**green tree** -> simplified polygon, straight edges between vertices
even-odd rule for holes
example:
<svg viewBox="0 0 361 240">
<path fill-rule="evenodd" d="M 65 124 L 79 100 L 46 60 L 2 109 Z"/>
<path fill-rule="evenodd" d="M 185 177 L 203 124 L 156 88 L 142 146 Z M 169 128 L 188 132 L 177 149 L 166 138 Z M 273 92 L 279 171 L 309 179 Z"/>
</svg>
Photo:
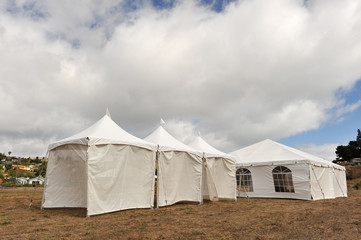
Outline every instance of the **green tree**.
<svg viewBox="0 0 361 240">
<path fill-rule="evenodd" d="M 42 162 L 42 165 L 38 167 L 40 168 L 34 169 L 34 171 L 36 176 L 42 175 L 41 176 L 45 177 L 46 173 L 47 166 L 47 162 Z"/>
<path fill-rule="evenodd" d="M 354 158 L 359 158 L 361 155 L 361 132 L 359 128 L 358 130 L 358 134 L 356 140 L 357 141 L 350 141 L 348 145 L 346 146 L 340 145 L 336 147 L 336 150 L 337 160 L 342 161 L 349 161 Z"/>
<path fill-rule="evenodd" d="M 3 181 L 4 183 L 5 180 L 4 173 L 2 169 L 0 169 L 0 179 L 4 180 Z"/>
<path fill-rule="evenodd" d="M 12 164 L 10 163 L 11 164 L 6 164 L 5 166 L 6 170 L 11 170 L 12 168 Z"/>
<path fill-rule="evenodd" d="M 8 173 L 9 177 L 15 177 L 16 175 L 16 170 L 13 168 L 12 168 L 8 170 Z"/>
</svg>

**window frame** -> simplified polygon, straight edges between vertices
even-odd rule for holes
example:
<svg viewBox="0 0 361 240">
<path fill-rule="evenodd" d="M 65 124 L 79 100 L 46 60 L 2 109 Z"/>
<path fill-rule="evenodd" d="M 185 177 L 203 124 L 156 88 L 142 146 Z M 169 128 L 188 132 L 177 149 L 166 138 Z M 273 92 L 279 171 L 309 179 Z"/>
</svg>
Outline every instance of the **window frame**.
<svg viewBox="0 0 361 240">
<path fill-rule="evenodd" d="M 248 168 L 244 168 L 240 167 L 242 168 L 238 168 L 236 172 L 236 178 L 237 190 L 240 192 L 252 192 L 254 191 L 253 184 L 252 173 Z"/>
<path fill-rule="evenodd" d="M 273 180 L 275 192 L 282 193 L 295 193 L 295 190 L 293 180 L 292 171 L 288 168 L 284 166 L 276 166 L 272 171 Z"/>
</svg>

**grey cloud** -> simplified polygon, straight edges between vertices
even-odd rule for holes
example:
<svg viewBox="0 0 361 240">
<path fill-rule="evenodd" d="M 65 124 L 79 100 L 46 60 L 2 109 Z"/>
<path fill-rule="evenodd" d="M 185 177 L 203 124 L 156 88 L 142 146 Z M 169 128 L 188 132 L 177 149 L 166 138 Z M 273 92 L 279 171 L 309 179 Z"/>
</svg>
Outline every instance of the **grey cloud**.
<svg viewBox="0 0 361 240">
<path fill-rule="evenodd" d="M 103 115 L 106 107 L 110 108 L 114 120 L 122 127 L 137 136 L 143 137 L 150 133 L 161 117 L 172 123 L 169 127 L 177 137 L 185 141 L 192 138 L 191 132 L 201 131 L 206 140 L 221 150 L 227 152 L 265 138 L 279 139 L 312 129 L 316 129 L 337 114 L 355 110 L 359 105 L 346 104 L 336 93 L 340 89 L 347 92 L 361 76 L 361 18 L 361 7 L 352 1 L 309 1 L 306 8 L 301 1 L 271 1 L 249 0 L 229 4 L 222 13 L 217 13 L 190 1 L 180 1 L 171 9 L 158 10 L 146 5 L 134 11 L 125 13 L 116 8 L 122 1 L 73 1 L 37 3 L 38 9 L 46 9 L 46 18 L 34 21 L 21 14 L 16 15 L 1 11 L 0 16 L 0 70 L 1 78 L 0 95 L 3 100 L 0 109 L 7 116 L 0 119 L 0 132 L 7 137 L 1 139 L 0 145 L 19 154 L 35 145 L 33 154 L 38 155 L 43 143 L 44 150 L 52 140 L 69 136 L 84 129 Z M 74 41 L 79 41 L 78 47 L 74 47 Z"/>
</svg>

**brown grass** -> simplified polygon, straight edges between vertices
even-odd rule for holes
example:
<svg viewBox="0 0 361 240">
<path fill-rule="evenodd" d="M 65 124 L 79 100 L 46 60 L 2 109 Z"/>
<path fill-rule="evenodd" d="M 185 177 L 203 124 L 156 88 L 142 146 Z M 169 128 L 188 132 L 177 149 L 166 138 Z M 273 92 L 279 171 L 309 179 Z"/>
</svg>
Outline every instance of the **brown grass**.
<svg viewBox="0 0 361 240">
<path fill-rule="evenodd" d="M 361 165 L 349 165 L 347 166 L 346 164 L 345 168 L 346 166 L 346 173 L 348 178 L 350 179 L 354 179 L 361 178 Z"/>
<path fill-rule="evenodd" d="M 330 200 L 309 201 L 276 199 L 251 199 L 239 198 L 237 202 L 206 202 L 202 205 L 192 204 L 178 204 L 168 207 L 157 209 L 140 209 L 123 211 L 86 218 L 86 209 L 52 209 L 40 210 L 42 189 L 28 189 L 0 190 L 0 239 L 155 239 L 361 239 L 361 190 L 349 189 L 349 197 Z M 31 197 L 34 199 L 32 206 L 28 209 Z M 353 180 L 352 184 L 361 180 Z"/>
</svg>

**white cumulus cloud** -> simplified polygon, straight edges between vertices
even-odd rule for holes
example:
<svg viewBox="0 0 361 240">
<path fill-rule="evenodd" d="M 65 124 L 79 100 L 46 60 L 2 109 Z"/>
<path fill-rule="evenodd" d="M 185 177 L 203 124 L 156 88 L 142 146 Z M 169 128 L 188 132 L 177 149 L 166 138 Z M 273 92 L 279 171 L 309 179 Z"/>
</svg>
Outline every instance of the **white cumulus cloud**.
<svg viewBox="0 0 361 240">
<path fill-rule="evenodd" d="M 166 122 L 171 119 L 170 132 L 182 140 L 191 139 L 192 132 L 201 131 L 203 137 L 221 150 L 227 152 L 266 138 L 279 139 L 317 128 L 334 117 L 341 119 L 343 114 L 354 111 L 360 107 L 360 103 L 347 103 L 336 91 L 349 92 L 361 76 L 361 4 L 352 0 L 315 0 L 306 2 L 295 0 L 243 0 L 228 4 L 222 12 L 217 13 L 195 1 L 176 1 L 174 7 L 160 10 L 148 4 L 139 4 L 133 8 L 126 8 L 124 1 L 47 1 L 16 0 L 0 2 L 0 90 L 2 119 L 0 117 L 0 151 L 11 151 L 15 154 L 42 154 L 51 141 L 69 136 L 83 129 L 101 117 L 109 106 L 113 118 L 120 126 L 139 137 L 148 135 L 162 116 Z"/>
</svg>

